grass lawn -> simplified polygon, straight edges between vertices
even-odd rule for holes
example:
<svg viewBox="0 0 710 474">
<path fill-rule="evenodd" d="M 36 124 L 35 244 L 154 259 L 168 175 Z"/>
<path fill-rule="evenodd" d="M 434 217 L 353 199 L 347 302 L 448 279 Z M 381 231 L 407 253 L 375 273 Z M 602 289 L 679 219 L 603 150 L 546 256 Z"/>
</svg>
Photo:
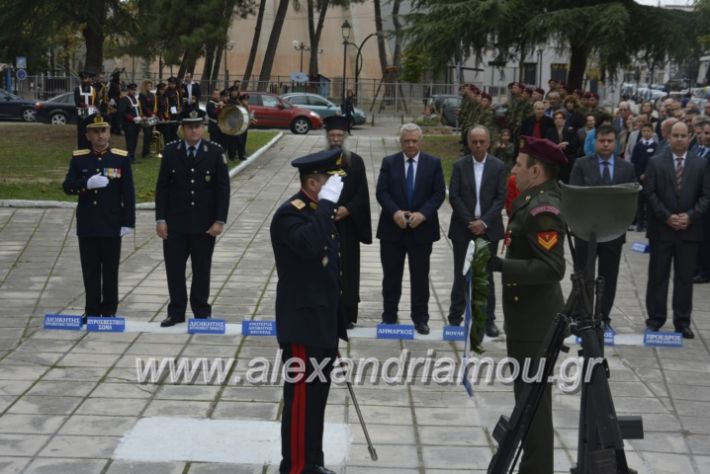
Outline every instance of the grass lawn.
<svg viewBox="0 0 710 474">
<path fill-rule="evenodd" d="M 58 200 L 67 201 L 76 201 L 76 197 L 63 194 L 62 185 L 73 150 L 76 149 L 76 125 L 26 124 L 1 124 L 0 131 L 0 199 Z M 149 202 L 154 200 L 154 191 L 160 160 L 152 156 L 133 166 L 137 202 Z M 247 143 L 247 154 L 251 154 L 268 142 L 278 132 L 250 130 Z M 118 148 L 126 149 L 124 137 L 112 136 L 111 145 Z M 139 137 L 138 153 L 140 154 L 143 138 L 141 133 Z M 237 166 L 238 162 L 229 165 Z"/>
<path fill-rule="evenodd" d="M 442 162 L 446 185 L 448 186 L 451 174 L 452 165 L 461 155 L 459 140 L 460 140 L 460 135 L 424 135 L 422 151 L 440 158 Z"/>
</svg>

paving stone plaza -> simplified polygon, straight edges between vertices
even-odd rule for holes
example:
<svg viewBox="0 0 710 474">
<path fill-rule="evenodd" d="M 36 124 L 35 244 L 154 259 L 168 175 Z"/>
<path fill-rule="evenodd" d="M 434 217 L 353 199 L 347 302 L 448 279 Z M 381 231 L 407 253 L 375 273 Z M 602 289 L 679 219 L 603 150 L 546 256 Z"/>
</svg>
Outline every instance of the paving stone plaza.
<svg viewBox="0 0 710 474">
<path fill-rule="evenodd" d="M 167 376 L 154 383 L 137 383 L 136 358 L 236 358 L 234 373 L 244 373 L 251 359 L 260 356 L 273 361 L 277 350 L 275 337 L 186 335 L 186 327 L 122 333 L 88 333 L 84 331 L 52 331 L 41 329 L 45 313 L 82 314 L 84 299 L 73 208 L 0 208 L 0 473 L 278 473 L 277 465 L 254 461 L 238 438 L 258 437 L 255 426 L 277 427 L 281 409 L 281 384 L 207 383 L 199 376 L 193 383 L 172 383 Z M 344 441 L 343 463 L 325 465 L 343 474 L 374 474 L 484 472 L 497 445 L 490 434 L 501 414 L 509 415 L 513 405 L 512 386 L 501 383 L 476 385 L 471 399 L 459 384 L 373 384 L 368 382 L 354 387 L 380 460 L 372 461 L 345 385 L 332 387 L 325 419 L 340 434 L 328 442 Z M 645 439 L 624 442 L 630 465 L 640 473 L 710 473 L 710 285 L 695 285 L 692 327 L 697 336 L 678 349 L 619 344 L 605 350 L 612 372 L 610 384 L 618 414 L 643 416 Z M 289 160 L 324 147 L 323 134 L 313 133 L 307 136 L 286 135 L 233 179 L 229 220 L 215 250 L 212 277 L 213 315 L 234 324 L 246 320 L 272 320 L 277 279 L 269 236 L 270 219 L 278 206 L 298 189 L 298 175 Z M 166 316 L 167 288 L 161 242 L 155 235 L 153 210 L 138 210 L 135 235 L 123 239 L 119 313 L 132 322 L 158 322 Z M 621 265 L 613 324 L 619 335 L 643 333 L 648 255 L 629 250 L 633 241 L 645 241 L 641 234 L 629 233 Z M 432 348 L 438 357 L 462 358 L 463 343 L 432 340 L 390 341 L 362 337 L 340 346 L 341 352 L 352 357 L 399 358 L 404 348 L 414 357 L 422 357 Z M 553 394 L 556 472 L 568 472 L 576 457 L 579 394 L 566 394 L 555 386 Z M 443 328 L 448 309 L 453 260 L 450 242 L 445 237 L 434 245 L 431 275 L 430 324 L 433 333 Z M 362 248 L 360 327 L 373 327 L 381 320 L 381 272 L 378 242 Z M 379 209 L 374 198 L 374 186 L 382 157 L 398 150 L 394 127 L 389 136 L 373 136 L 362 130 L 349 139 L 349 147 L 365 158 L 372 198 L 373 226 Z M 231 443 L 218 436 L 205 440 L 195 420 L 221 422 L 239 432 Z M 485 355 L 498 360 L 506 355 L 503 337 L 484 341 Z M 142 441 L 137 438 L 140 425 L 158 420 L 171 428 L 156 431 Z M 408 323 L 409 289 L 406 275 L 399 322 Z M 444 237 L 451 214 L 448 202 L 439 211 Z M 190 438 L 200 450 L 179 449 L 171 440 Z M 136 442 L 154 457 L 139 459 L 128 448 Z M 265 442 L 278 450 L 278 433 Z M 502 329 L 500 297 L 496 315 Z"/>
</svg>

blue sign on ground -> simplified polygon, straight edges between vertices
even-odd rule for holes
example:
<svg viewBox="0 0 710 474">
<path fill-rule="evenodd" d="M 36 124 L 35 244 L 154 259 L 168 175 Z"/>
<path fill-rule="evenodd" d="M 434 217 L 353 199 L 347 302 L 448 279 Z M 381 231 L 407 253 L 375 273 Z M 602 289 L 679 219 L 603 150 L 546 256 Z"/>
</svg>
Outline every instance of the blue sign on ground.
<svg viewBox="0 0 710 474">
<path fill-rule="evenodd" d="M 611 346 L 615 345 L 615 332 L 611 331 L 605 331 L 604 334 L 604 345 L 607 346 Z M 582 341 L 581 337 L 577 336 L 576 339 L 576 343 L 581 345 Z"/>
<path fill-rule="evenodd" d="M 87 321 L 87 331 L 92 332 L 125 332 L 125 319 L 121 317 L 89 317 Z"/>
<path fill-rule="evenodd" d="M 246 320 L 242 322 L 242 334 L 245 336 L 276 336 L 276 322 L 272 320 Z"/>
<path fill-rule="evenodd" d="M 445 326 L 443 329 L 443 340 L 448 341 L 465 341 L 466 337 L 466 332 L 465 327 L 461 326 Z"/>
<path fill-rule="evenodd" d="M 635 241 L 632 243 L 631 250 L 633 251 L 641 253 L 650 253 L 650 247 L 648 244 L 641 242 Z"/>
<path fill-rule="evenodd" d="M 653 332 L 649 331 L 644 334 L 644 346 L 651 347 L 655 346 L 658 347 L 683 347 L 683 337 L 681 333 L 675 332 Z"/>
<path fill-rule="evenodd" d="M 225 320 L 208 318 L 204 319 L 200 318 L 193 318 L 188 321 L 188 334 L 225 334 L 226 328 Z"/>
<path fill-rule="evenodd" d="M 394 324 L 379 324 L 377 327 L 377 339 L 414 339 L 414 325 Z"/>
<path fill-rule="evenodd" d="M 78 315 L 68 315 L 46 314 L 44 318 L 44 329 L 57 330 L 81 330 L 82 326 L 82 316 Z"/>
</svg>

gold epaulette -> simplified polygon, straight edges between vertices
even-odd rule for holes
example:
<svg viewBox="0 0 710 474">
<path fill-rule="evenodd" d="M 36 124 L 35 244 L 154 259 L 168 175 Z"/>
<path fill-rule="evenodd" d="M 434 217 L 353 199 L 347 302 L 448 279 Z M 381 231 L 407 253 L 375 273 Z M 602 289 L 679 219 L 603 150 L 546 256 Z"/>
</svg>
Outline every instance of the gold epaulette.
<svg viewBox="0 0 710 474">
<path fill-rule="evenodd" d="M 304 208 L 305 208 L 306 204 L 300 199 L 295 199 L 291 201 L 291 205 L 293 205 L 296 209 L 301 210 Z"/>
<path fill-rule="evenodd" d="M 72 153 L 73 156 L 81 156 L 90 154 L 91 150 L 89 149 L 81 149 L 77 150 L 74 150 Z"/>
<path fill-rule="evenodd" d="M 128 152 L 125 150 L 120 149 L 116 148 L 111 148 L 111 152 L 116 155 L 123 156 L 125 157 L 128 156 Z"/>
</svg>

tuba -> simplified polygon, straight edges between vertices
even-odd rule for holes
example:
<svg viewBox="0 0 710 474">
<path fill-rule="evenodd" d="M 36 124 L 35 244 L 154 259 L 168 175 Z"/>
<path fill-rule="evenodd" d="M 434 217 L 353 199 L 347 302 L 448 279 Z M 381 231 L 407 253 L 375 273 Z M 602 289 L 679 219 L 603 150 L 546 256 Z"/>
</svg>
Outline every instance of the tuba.
<svg viewBox="0 0 710 474">
<path fill-rule="evenodd" d="M 162 158 L 162 151 L 164 147 L 164 140 L 163 135 L 158 129 L 153 129 L 151 139 L 150 146 L 150 150 L 151 154 L 158 157 L 158 158 Z"/>
<path fill-rule="evenodd" d="M 217 122 L 218 127 L 223 134 L 233 136 L 237 136 L 242 134 L 247 131 L 250 119 L 248 110 L 241 106 L 232 104 L 223 108 L 218 115 Z"/>
</svg>

